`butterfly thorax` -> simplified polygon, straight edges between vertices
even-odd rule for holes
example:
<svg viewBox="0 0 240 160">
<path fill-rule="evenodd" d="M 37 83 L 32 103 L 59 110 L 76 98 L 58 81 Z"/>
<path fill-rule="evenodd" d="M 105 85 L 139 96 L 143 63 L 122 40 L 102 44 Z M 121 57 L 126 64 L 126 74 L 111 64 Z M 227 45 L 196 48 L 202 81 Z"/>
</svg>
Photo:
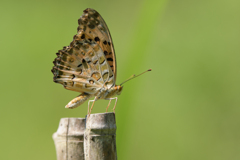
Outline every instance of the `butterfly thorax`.
<svg viewBox="0 0 240 160">
<path fill-rule="evenodd" d="M 116 95 L 120 95 L 122 91 L 122 89 L 123 87 L 119 85 L 116 85 L 112 87 L 108 89 L 109 88 L 105 87 L 101 88 L 97 94 L 94 96 L 98 97 L 95 99 L 107 99 L 112 97 Z"/>
</svg>

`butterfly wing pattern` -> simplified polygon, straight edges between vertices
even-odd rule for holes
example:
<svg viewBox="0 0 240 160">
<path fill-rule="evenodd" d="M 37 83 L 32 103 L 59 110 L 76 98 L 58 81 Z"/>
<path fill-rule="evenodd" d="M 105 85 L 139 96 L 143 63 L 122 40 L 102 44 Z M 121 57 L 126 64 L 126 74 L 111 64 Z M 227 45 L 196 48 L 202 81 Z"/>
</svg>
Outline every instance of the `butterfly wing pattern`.
<svg viewBox="0 0 240 160">
<path fill-rule="evenodd" d="M 66 106 L 66 108 L 76 108 L 90 98 L 95 96 L 93 102 L 99 99 L 106 99 L 110 100 L 118 98 L 111 98 L 118 93 L 118 95 L 122 92 L 122 87 L 115 84 L 116 80 L 116 58 L 112 41 L 110 33 L 107 26 L 105 22 L 99 13 L 93 9 L 87 8 L 84 12 L 82 16 L 78 20 L 78 33 L 74 36 L 72 41 L 69 46 L 65 47 L 57 53 L 56 52 L 57 58 L 53 61 L 54 65 L 52 71 L 54 75 L 53 79 L 54 82 L 62 84 L 66 89 L 78 92 L 82 93 L 81 94 L 69 102 Z M 114 108 L 115 110 L 116 102 Z M 93 104 L 91 108 L 92 110 Z"/>
</svg>

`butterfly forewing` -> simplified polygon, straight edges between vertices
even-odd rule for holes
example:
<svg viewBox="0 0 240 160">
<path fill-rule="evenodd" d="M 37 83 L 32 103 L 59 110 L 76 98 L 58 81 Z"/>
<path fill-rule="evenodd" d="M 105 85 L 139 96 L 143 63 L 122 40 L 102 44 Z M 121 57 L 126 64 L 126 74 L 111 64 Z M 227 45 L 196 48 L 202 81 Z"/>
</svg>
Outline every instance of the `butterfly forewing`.
<svg viewBox="0 0 240 160">
<path fill-rule="evenodd" d="M 105 83 L 109 88 L 115 85 L 116 75 L 116 60 L 113 46 L 110 34 L 108 29 L 104 21 L 97 11 L 90 9 L 86 9 L 83 14 L 78 21 L 79 25 L 78 30 L 78 34 L 74 36 L 74 38 L 69 47 L 65 47 L 57 53 L 57 57 L 54 61 L 54 66 L 52 70 L 54 77 L 54 81 L 63 85 L 67 89 L 79 92 L 82 92 L 90 94 L 94 94 L 98 92 Z"/>
<path fill-rule="evenodd" d="M 115 84 L 116 78 L 116 60 L 115 53 L 111 37 L 109 30 L 105 22 L 101 16 L 98 12 L 92 9 L 89 8 L 85 10 L 83 14 L 78 21 L 79 25 L 78 29 L 79 33 L 80 36 L 81 34 L 81 38 L 85 38 L 86 40 L 93 41 L 97 43 L 98 43 L 101 48 L 112 71 L 114 75 L 113 83 Z"/>
</svg>

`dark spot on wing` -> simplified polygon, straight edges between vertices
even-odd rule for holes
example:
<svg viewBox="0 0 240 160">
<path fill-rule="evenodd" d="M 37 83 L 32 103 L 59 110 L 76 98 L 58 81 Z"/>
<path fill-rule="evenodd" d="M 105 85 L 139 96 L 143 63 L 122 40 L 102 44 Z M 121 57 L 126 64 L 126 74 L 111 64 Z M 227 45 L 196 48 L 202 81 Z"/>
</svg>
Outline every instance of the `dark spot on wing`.
<svg viewBox="0 0 240 160">
<path fill-rule="evenodd" d="M 102 62 L 99 63 L 102 64 L 106 61 L 105 60 L 104 58 Z"/>
<path fill-rule="evenodd" d="M 92 63 L 95 64 L 99 61 L 97 60 Z"/>
<path fill-rule="evenodd" d="M 85 38 L 85 34 L 82 34 L 81 39 L 84 39 Z"/>
<path fill-rule="evenodd" d="M 73 51 L 72 47 L 71 49 L 68 50 L 68 52 L 71 56 L 72 55 Z"/>
<path fill-rule="evenodd" d="M 88 65 L 85 60 L 86 59 L 82 59 L 82 63 L 85 69 L 88 69 Z"/>
<path fill-rule="evenodd" d="M 107 58 L 107 61 L 113 61 L 113 59 L 111 58 Z"/>
<path fill-rule="evenodd" d="M 63 73 L 63 72 L 58 70 L 58 75 L 62 75 Z"/>
<path fill-rule="evenodd" d="M 109 53 L 106 51 L 104 51 L 104 54 L 107 55 Z"/>
<path fill-rule="evenodd" d="M 106 40 L 103 42 L 106 46 L 107 45 L 107 41 Z"/>
<path fill-rule="evenodd" d="M 80 64 L 76 67 L 81 67 L 83 65 L 81 64 Z"/>
<path fill-rule="evenodd" d="M 90 29 L 94 29 L 95 27 L 95 25 L 91 23 L 89 23 L 88 26 Z"/>
<path fill-rule="evenodd" d="M 82 72 L 82 69 L 79 70 L 79 76 Z"/>
<path fill-rule="evenodd" d="M 99 37 L 95 37 L 94 40 L 97 41 L 95 42 L 100 41 Z"/>
<path fill-rule="evenodd" d="M 108 42 L 109 47 L 110 46 L 110 42 Z"/>
<path fill-rule="evenodd" d="M 72 76 L 73 76 L 72 79 L 76 78 L 75 77 L 74 73 Z"/>
<path fill-rule="evenodd" d="M 83 11 L 84 13 L 88 13 L 88 8 Z"/>
</svg>

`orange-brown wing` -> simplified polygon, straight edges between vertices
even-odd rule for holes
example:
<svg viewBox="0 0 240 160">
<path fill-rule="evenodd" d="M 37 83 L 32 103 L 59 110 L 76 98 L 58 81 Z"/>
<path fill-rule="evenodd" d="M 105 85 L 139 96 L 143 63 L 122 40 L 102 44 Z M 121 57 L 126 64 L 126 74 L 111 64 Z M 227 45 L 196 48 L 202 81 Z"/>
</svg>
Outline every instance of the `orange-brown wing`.
<svg viewBox="0 0 240 160">
<path fill-rule="evenodd" d="M 91 42 L 95 42 L 99 45 L 103 52 L 109 65 L 110 66 L 113 73 L 114 77 L 110 78 L 108 82 L 106 83 L 110 86 L 108 87 L 115 85 L 116 79 L 117 70 L 116 59 L 114 48 L 111 36 L 108 28 L 104 20 L 98 12 L 93 9 L 89 8 L 85 9 L 83 14 L 79 19 L 78 21 L 79 25 L 78 30 L 78 34 L 82 39 L 86 39 L 90 41 Z"/>
<path fill-rule="evenodd" d="M 115 58 L 113 50 L 113 47 L 110 35 L 105 23 L 99 14 L 95 11 L 91 9 L 87 9 L 81 17 L 80 16 L 79 22 L 78 33 L 74 36 L 73 40 L 69 46 L 64 48 L 57 53 L 57 57 L 54 61 L 54 66 L 52 70 L 54 77 L 54 82 L 62 84 L 65 88 L 73 91 L 82 92 L 90 94 L 95 94 L 99 90 L 105 85 L 109 88 L 115 84 L 115 79 L 114 70 L 116 69 Z M 99 22 L 97 26 L 93 27 L 94 21 L 93 23 L 95 17 L 95 22 Z M 83 17 L 87 17 L 87 19 L 84 19 L 84 24 L 82 23 Z M 102 26 L 105 28 L 100 30 L 98 26 Z M 104 44 L 106 40 L 107 44 Z M 89 15 L 87 14 L 89 11 Z"/>
</svg>

